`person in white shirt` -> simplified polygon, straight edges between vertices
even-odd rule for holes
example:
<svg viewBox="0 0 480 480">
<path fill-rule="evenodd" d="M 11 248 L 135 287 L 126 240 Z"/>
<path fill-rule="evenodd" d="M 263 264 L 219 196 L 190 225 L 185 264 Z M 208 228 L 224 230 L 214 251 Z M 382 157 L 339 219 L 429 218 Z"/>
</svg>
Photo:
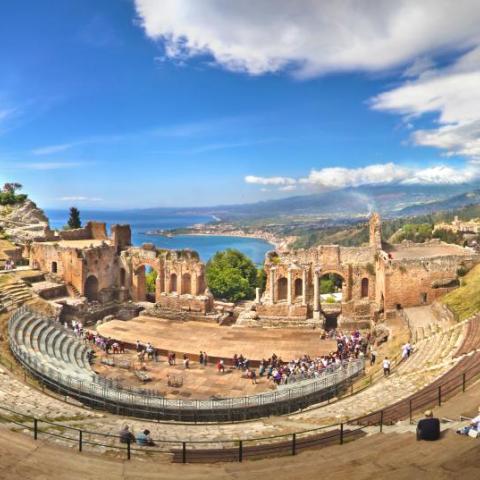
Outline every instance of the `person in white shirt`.
<svg viewBox="0 0 480 480">
<path fill-rule="evenodd" d="M 480 436 L 480 406 L 478 409 L 478 415 L 471 420 L 469 425 L 457 430 L 457 433 L 463 435 L 468 435 L 475 436 L 475 435 L 471 435 L 476 433 L 476 437 L 477 436 Z"/>
<path fill-rule="evenodd" d="M 390 374 L 391 361 L 387 358 L 389 357 L 385 357 L 384 361 L 383 359 L 383 364 L 384 376 L 389 376 Z"/>
</svg>

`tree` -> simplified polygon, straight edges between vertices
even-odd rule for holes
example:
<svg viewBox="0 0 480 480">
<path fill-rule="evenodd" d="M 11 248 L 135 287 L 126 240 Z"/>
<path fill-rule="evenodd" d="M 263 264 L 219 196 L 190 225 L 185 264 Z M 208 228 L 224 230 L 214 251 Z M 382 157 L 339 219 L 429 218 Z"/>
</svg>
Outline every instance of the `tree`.
<svg viewBox="0 0 480 480">
<path fill-rule="evenodd" d="M 155 293 L 156 287 L 157 271 L 153 269 L 148 272 L 147 272 L 145 276 L 146 280 L 146 284 L 147 292 L 150 293 Z"/>
<path fill-rule="evenodd" d="M 208 286 L 214 297 L 223 299 L 234 302 L 247 299 L 253 299 L 255 294 L 255 289 L 258 285 L 259 275 L 256 267 L 250 259 L 238 250 L 228 249 L 217 253 L 208 262 L 206 268 L 206 277 Z"/>
<path fill-rule="evenodd" d="M 8 193 L 14 195 L 15 195 L 16 191 L 22 189 L 22 185 L 19 183 L 14 182 L 12 183 L 5 183 L 3 187 L 3 191 L 4 193 Z"/>
<path fill-rule="evenodd" d="M 70 209 L 70 213 L 67 225 L 69 229 L 74 229 L 81 228 L 81 223 L 80 214 L 79 210 L 75 207 L 71 207 Z"/>
</svg>

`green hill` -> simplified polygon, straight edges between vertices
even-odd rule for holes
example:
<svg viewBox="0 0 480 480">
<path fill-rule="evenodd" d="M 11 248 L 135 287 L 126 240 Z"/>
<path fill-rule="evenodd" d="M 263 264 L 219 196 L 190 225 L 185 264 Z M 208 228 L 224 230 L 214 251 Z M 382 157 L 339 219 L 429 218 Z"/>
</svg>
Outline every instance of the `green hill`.
<svg viewBox="0 0 480 480">
<path fill-rule="evenodd" d="M 477 265 L 464 276 L 461 282 L 461 286 L 442 297 L 440 301 L 446 305 L 458 316 L 459 320 L 464 320 L 472 316 L 480 311 L 480 265 Z"/>
</svg>

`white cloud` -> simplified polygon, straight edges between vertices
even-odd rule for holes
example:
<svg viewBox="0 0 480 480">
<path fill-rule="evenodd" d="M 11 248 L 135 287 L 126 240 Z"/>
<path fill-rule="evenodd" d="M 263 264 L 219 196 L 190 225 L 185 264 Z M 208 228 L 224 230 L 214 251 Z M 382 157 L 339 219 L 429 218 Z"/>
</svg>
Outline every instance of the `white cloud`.
<svg viewBox="0 0 480 480">
<path fill-rule="evenodd" d="M 98 197 L 77 196 L 63 196 L 65 197 L 58 198 L 58 200 L 63 201 L 68 201 L 81 202 L 88 201 L 92 202 L 103 201 L 103 199 Z"/>
<path fill-rule="evenodd" d="M 38 162 L 24 163 L 20 165 L 17 165 L 17 167 L 22 169 L 37 170 L 41 171 L 45 170 L 50 170 L 67 169 L 80 167 L 84 165 L 82 162 L 66 162 Z"/>
<path fill-rule="evenodd" d="M 415 144 L 420 145 L 434 147 L 444 150 L 447 155 L 462 155 L 468 157 L 473 161 L 480 161 L 480 46 L 458 58 L 452 65 L 442 68 L 431 68 L 424 72 L 417 78 L 389 91 L 384 92 L 373 99 L 372 104 L 374 109 L 402 114 L 411 120 L 427 113 L 438 113 L 438 124 L 434 128 L 426 129 L 419 129 L 413 132 L 412 139 Z"/>
<path fill-rule="evenodd" d="M 37 148 L 31 151 L 35 155 L 48 155 L 57 153 L 65 151 L 71 148 L 77 144 L 74 143 L 67 143 L 63 144 L 53 145 L 42 147 Z"/>
<path fill-rule="evenodd" d="M 265 185 L 284 186 L 290 186 L 296 184 L 297 181 L 295 179 L 288 177 L 282 177 L 278 176 L 272 177 L 262 177 L 250 175 L 245 177 L 245 182 L 251 184 Z"/>
<path fill-rule="evenodd" d="M 353 70 L 378 71 L 407 63 L 418 57 L 441 50 L 470 48 L 478 44 L 479 38 L 480 9 L 477 0 L 424 0 L 417 2 L 410 0 L 385 1 L 381 0 L 354 0 L 332 1 L 304 0 L 247 0 L 226 2 L 218 0 L 134 0 L 140 21 L 148 37 L 163 41 L 166 57 L 178 61 L 205 54 L 212 56 L 216 63 L 229 70 L 245 72 L 256 75 L 292 67 L 298 75 L 311 76 L 330 71 Z"/>
<path fill-rule="evenodd" d="M 421 169 L 404 166 L 392 163 L 385 164 L 375 164 L 364 167 L 356 168 L 330 167 L 319 169 L 312 169 L 309 176 L 297 179 L 286 177 L 262 177 L 248 176 L 244 178 L 247 183 L 275 186 L 280 191 L 292 191 L 301 186 L 312 189 L 337 189 L 370 185 L 406 184 L 432 184 L 439 185 L 468 183 L 480 179 L 480 168 L 473 165 L 455 168 L 447 165 L 439 165 Z"/>
</svg>

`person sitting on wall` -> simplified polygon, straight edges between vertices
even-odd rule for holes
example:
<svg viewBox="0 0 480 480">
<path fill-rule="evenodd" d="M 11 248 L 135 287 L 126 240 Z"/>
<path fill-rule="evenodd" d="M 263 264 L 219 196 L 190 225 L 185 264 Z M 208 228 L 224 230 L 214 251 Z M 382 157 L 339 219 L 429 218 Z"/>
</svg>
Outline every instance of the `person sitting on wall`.
<svg viewBox="0 0 480 480">
<path fill-rule="evenodd" d="M 417 440 L 421 440 L 434 441 L 440 439 L 440 422 L 438 418 L 434 418 L 432 410 L 427 410 L 425 413 L 425 418 L 418 422 L 416 432 L 417 436 Z"/>
<path fill-rule="evenodd" d="M 458 430 L 457 431 L 458 434 L 465 435 L 470 435 L 468 436 L 476 437 L 480 436 L 480 406 L 478 409 L 478 415 L 470 421 L 470 425 L 464 427 Z"/>
<path fill-rule="evenodd" d="M 133 433 L 129 431 L 129 426 L 125 425 L 120 431 L 119 435 L 120 439 L 120 443 L 135 443 L 135 437 Z"/>
<path fill-rule="evenodd" d="M 136 440 L 137 444 L 141 446 L 154 446 L 155 444 L 153 440 L 151 439 L 150 435 L 150 431 L 147 429 L 137 435 Z"/>
</svg>

